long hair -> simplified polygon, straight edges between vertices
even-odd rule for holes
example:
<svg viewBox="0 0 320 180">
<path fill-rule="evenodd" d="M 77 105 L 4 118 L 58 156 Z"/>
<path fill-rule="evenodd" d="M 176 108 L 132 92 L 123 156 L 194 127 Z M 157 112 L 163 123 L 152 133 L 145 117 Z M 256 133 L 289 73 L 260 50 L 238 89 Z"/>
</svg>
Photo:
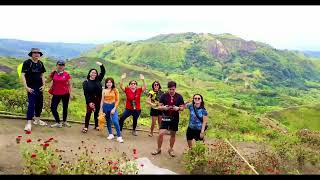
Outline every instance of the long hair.
<svg viewBox="0 0 320 180">
<path fill-rule="evenodd" d="M 203 96 L 200 94 L 194 94 L 193 97 L 193 101 L 192 99 L 193 106 L 195 104 L 194 99 L 194 97 L 198 95 L 199 96 L 201 97 L 201 101 L 200 108 L 205 108 L 204 105 L 205 104 L 204 101 Z"/>
<path fill-rule="evenodd" d="M 98 75 L 98 73 L 97 69 L 93 69 L 95 68 L 91 69 L 90 69 L 88 73 L 87 78 L 89 81 L 91 71 L 95 70 L 97 74 L 96 79 Z"/>
<path fill-rule="evenodd" d="M 152 84 L 152 88 L 154 92 L 155 87 L 154 89 L 154 84 L 157 83 L 159 84 L 159 92 L 161 90 L 161 86 L 159 81 L 154 81 Z"/>
<path fill-rule="evenodd" d="M 112 84 L 111 90 L 113 90 L 115 87 L 114 79 L 110 77 L 107 77 L 105 81 L 105 85 L 105 89 L 107 89 L 107 85 L 106 84 L 107 84 L 109 80 L 113 83 Z"/>
</svg>

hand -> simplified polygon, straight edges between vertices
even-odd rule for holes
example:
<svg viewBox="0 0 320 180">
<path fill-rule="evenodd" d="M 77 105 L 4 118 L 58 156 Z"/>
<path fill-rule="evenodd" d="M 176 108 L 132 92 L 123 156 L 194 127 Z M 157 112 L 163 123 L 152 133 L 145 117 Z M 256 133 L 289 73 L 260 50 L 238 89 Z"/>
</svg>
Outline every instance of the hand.
<svg viewBox="0 0 320 180">
<path fill-rule="evenodd" d="M 26 87 L 27 92 L 31 93 L 31 95 L 34 91 L 32 88 Z"/>
<path fill-rule="evenodd" d="M 115 112 L 115 108 L 113 108 L 110 113 L 113 115 Z"/>
<path fill-rule="evenodd" d="M 181 109 L 177 106 L 173 106 L 172 110 L 173 109 L 175 111 L 179 111 Z"/>
<path fill-rule="evenodd" d="M 123 73 L 121 77 L 121 79 L 125 79 L 126 77 L 126 73 Z"/>
<path fill-rule="evenodd" d="M 89 107 L 93 109 L 95 108 L 95 104 L 93 103 L 89 103 Z"/>
<path fill-rule="evenodd" d="M 100 62 L 96 62 L 97 65 L 102 66 L 102 63 Z"/>
<path fill-rule="evenodd" d="M 143 80 L 144 80 L 144 75 L 142 74 L 140 74 L 140 79 Z"/>
<path fill-rule="evenodd" d="M 39 89 L 40 91 L 44 91 L 44 89 L 45 85 L 41 86 Z"/>
<path fill-rule="evenodd" d="M 203 139 L 204 137 L 204 132 L 201 132 L 200 134 L 200 138 Z"/>
<path fill-rule="evenodd" d="M 167 110 L 165 111 L 169 110 L 169 106 L 167 105 L 166 105 L 162 107 L 162 110 Z"/>
</svg>

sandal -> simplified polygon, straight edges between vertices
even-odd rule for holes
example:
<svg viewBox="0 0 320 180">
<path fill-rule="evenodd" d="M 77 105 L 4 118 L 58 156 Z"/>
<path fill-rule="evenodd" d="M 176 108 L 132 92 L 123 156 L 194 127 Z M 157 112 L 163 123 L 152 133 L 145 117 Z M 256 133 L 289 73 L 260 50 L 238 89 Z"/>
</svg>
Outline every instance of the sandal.
<svg viewBox="0 0 320 180">
<path fill-rule="evenodd" d="M 87 133 L 88 129 L 89 128 L 83 128 L 82 131 L 83 133 Z"/>
<path fill-rule="evenodd" d="M 172 149 L 170 150 L 169 148 L 168 152 L 171 157 L 175 157 L 176 156 L 173 150 Z"/>
<path fill-rule="evenodd" d="M 161 150 L 156 150 L 151 153 L 153 155 L 161 154 Z"/>
</svg>

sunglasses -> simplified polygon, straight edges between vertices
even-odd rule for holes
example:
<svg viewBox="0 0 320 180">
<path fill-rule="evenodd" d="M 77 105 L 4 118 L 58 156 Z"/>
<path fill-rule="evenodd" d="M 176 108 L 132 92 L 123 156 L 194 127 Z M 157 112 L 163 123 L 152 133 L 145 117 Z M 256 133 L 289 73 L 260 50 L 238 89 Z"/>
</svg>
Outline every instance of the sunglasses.
<svg viewBox="0 0 320 180">
<path fill-rule="evenodd" d="M 194 100 L 201 100 L 201 98 L 199 97 L 195 97 Z"/>
<path fill-rule="evenodd" d="M 60 66 L 65 66 L 65 64 L 57 64 Z"/>
<path fill-rule="evenodd" d="M 159 84 L 154 84 L 154 86 L 159 86 Z"/>
<path fill-rule="evenodd" d="M 130 85 L 136 85 L 136 83 L 130 83 Z"/>
<path fill-rule="evenodd" d="M 32 54 L 41 54 L 38 52 L 32 52 Z"/>
</svg>

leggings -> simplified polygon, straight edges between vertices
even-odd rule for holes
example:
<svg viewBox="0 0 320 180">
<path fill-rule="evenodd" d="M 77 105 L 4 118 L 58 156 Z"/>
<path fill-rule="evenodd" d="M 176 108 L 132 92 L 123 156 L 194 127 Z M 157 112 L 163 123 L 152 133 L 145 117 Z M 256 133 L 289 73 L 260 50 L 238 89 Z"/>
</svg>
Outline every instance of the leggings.
<svg viewBox="0 0 320 180">
<path fill-rule="evenodd" d="M 124 122 L 128 117 L 132 115 L 133 117 L 133 130 L 136 130 L 137 125 L 137 121 L 140 115 L 141 111 L 142 110 L 130 110 L 126 108 L 124 112 L 120 118 L 120 122 L 119 120 L 120 126 L 120 130 L 122 131 L 123 126 Z"/>
<path fill-rule="evenodd" d="M 70 94 L 66 94 L 64 95 L 53 95 L 51 103 L 51 110 L 54 117 L 57 123 L 60 123 L 59 115 L 57 111 L 57 110 L 58 105 L 62 99 L 63 107 L 63 121 L 66 122 L 67 118 L 68 111 L 68 107 Z"/>
<path fill-rule="evenodd" d="M 95 127 L 98 127 L 98 116 L 100 108 L 100 105 L 101 97 L 99 97 L 93 96 L 95 97 L 91 97 L 92 101 L 95 105 L 95 109 L 92 109 L 89 105 L 88 103 L 87 106 L 87 110 L 85 118 L 85 128 L 88 128 L 91 115 L 94 110 L 94 117 Z"/>
</svg>

